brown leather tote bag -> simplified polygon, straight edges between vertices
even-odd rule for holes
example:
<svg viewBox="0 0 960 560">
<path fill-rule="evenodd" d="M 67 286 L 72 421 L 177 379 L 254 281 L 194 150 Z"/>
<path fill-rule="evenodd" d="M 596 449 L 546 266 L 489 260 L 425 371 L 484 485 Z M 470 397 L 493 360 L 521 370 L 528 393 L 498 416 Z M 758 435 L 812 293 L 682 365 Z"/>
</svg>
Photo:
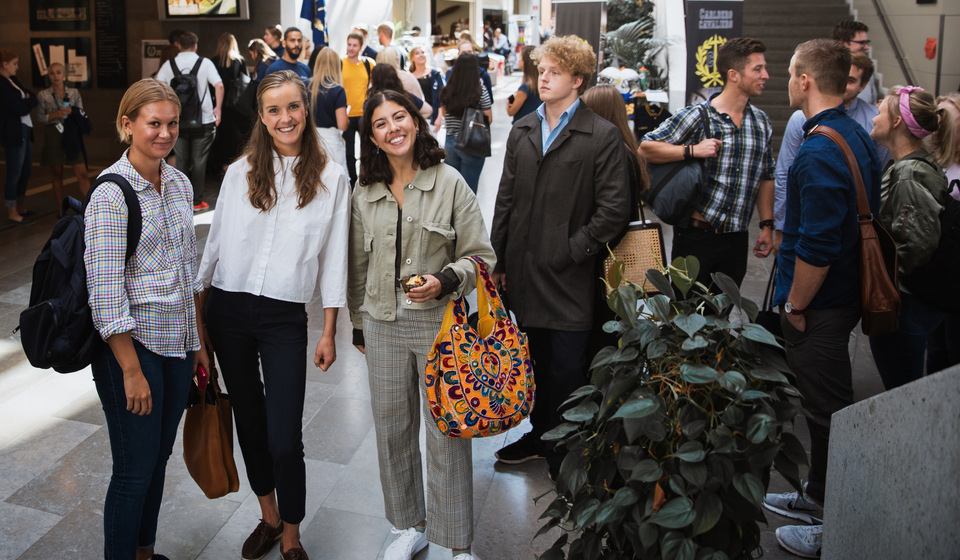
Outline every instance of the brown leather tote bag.
<svg viewBox="0 0 960 560">
<path fill-rule="evenodd" d="M 239 490 L 239 478 L 233 452 L 233 428 L 229 396 L 221 392 L 218 377 L 211 352 L 211 369 L 206 390 L 191 407 L 188 402 L 183 429 L 183 456 L 188 472 L 208 498 L 214 499 Z M 197 392 L 195 383 L 190 391 Z"/>
<path fill-rule="evenodd" d="M 854 180 L 857 190 L 857 207 L 860 232 L 859 248 L 860 252 L 861 326 L 864 334 L 871 336 L 887 334 L 897 330 L 900 307 L 899 276 L 896 245 L 892 237 L 879 222 L 874 221 L 869 205 L 861 173 L 850 147 L 840 134 L 831 128 L 823 125 L 818 125 L 811 129 L 810 134 L 819 134 L 827 137 L 840 147 Z"/>
</svg>

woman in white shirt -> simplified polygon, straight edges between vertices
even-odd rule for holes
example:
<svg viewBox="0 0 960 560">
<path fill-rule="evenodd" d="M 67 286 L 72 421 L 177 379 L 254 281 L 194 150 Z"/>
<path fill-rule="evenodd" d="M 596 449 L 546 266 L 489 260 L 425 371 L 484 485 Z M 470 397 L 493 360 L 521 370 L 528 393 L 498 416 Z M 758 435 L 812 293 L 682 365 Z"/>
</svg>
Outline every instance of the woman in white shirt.
<svg viewBox="0 0 960 560">
<path fill-rule="evenodd" d="M 307 92 L 300 77 L 288 70 L 266 75 L 257 90 L 259 120 L 241 158 L 227 169 L 198 275 L 204 286 L 212 286 L 204 308 L 207 333 L 220 363 L 233 408 L 238 437 L 251 488 L 258 497 L 263 519 L 243 545 L 242 558 L 262 558 L 282 536 L 281 554 L 284 559 L 307 559 L 299 541 L 299 525 L 305 514 L 305 471 L 301 422 L 305 392 L 307 333 L 306 303 L 311 301 L 318 283 L 324 312 L 323 332 L 315 350 L 314 365 L 326 371 L 336 358 L 335 339 L 337 311 L 346 304 L 347 241 L 350 206 L 349 182 L 324 152 L 311 119 Z"/>
</svg>

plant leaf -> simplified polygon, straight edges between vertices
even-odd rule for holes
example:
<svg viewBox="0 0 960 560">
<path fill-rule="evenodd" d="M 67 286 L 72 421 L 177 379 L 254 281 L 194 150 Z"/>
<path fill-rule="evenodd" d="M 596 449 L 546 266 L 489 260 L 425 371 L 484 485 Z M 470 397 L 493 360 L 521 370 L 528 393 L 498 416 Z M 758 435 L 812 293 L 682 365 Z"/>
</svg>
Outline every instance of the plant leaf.
<svg viewBox="0 0 960 560">
<path fill-rule="evenodd" d="M 577 528 L 581 528 L 593 522 L 597 509 L 601 502 L 595 497 L 591 497 L 575 504 L 571 514 L 571 518 Z"/>
<path fill-rule="evenodd" d="M 666 353 L 667 349 L 667 344 L 660 340 L 655 340 L 648 345 L 646 351 L 648 359 L 654 359 L 658 358 Z"/>
<path fill-rule="evenodd" d="M 746 386 L 746 380 L 741 372 L 733 371 L 728 371 L 720 376 L 718 380 L 721 386 L 725 389 L 733 393 L 738 395 L 742 393 Z"/>
<path fill-rule="evenodd" d="M 698 259 L 694 256 L 689 256 L 675 258 L 668 268 L 672 282 L 682 294 L 683 298 L 687 298 L 688 293 L 695 282 L 700 270 L 700 264 Z"/>
<path fill-rule="evenodd" d="M 774 368 L 766 365 L 759 365 L 761 366 L 749 370 L 749 374 L 753 379 L 769 381 L 786 384 L 790 382 L 781 372 Z"/>
<path fill-rule="evenodd" d="M 760 509 L 764 496 L 764 487 L 760 480 L 754 474 L 747 472 L 739 472 L 734 474 L 733 479 L 733 485 L 738 492 L 751 503 Z"/>
<path fill-rule="evenodd" d="M 707 347 L 709 345 L 709 341 L 701 335 L 697 335 L 692 338 L 684 340 L 681 346 L 682 350 L 691 352 L 698 349 Z"/>
<path fill-rule="evenodd" d="M 710 275 L 713 282 L 731 301 L 734 305 L 742 309 L 742 295 L 739 288 L 734 280 L 724 273 L 717 272 Z"/>
<path fill-rule="evenodd" d="M 617 507 L 613 500 L 611 499 L 603 502 L 597 510 L 595 522 L 598 525 L 603 525 L 612 519 L 617 513 Z"/>
<path fill-rule="evenodd" d="M 673 289 L 668 278 L 659 270 L 655 269 L 648 269 L 645 273 L 645 277 L 655 291 L 664 295 L 673 300 Z"/>
<path fill-rule="evenodd" d="M 584 397 L 592 394 L 598 391 L 597 387 L 593 385 L 585 385 L 580 387 L 573 391 L 567 399 L 561 406 L 569 404 L 575 401 Z"/>
<path fill-rule="evenodd" d="M 692 500 L 686 497 L 678 497 L 668 501 L 651 517 L 650 521 L 663 527 L 677 529 L 685 527 L 691 523 L 695 517 Z"/>
<path fill-rule="evenodd" d="M 765 392 L 757 390 L 749 390 L 744 392 L 739 396 L 743 400 L 752 400 L 764 398 L 769 398 L 769 395 Z"/>
<path fill-rule="evenodd" d="M 546 441 L 555 441 L 564 439 L 569 434 L 578 428 L 578 424 L 567 422 L 565 422 L 543 434 L 542 439 Z"/>
<path fill-rule="evenodd" d="M 661 556 L 662 560 L 695 560 L 696 546 L 692 540 L 684 538 L 683 534 L 675 531 L 671 531 L 665 535 L 661 543 L 662 554 Z"/>
<path fill-rule="evenodd" d="M 645 300 L 645 303 L 650 313 L 652 313 L 657 320 L 664 322 L 669 321 L 671 314 L 670 300 L 665 295 L 659 294 Z"/>
<path fill-rule="evenodd" d="M 706 320 L 702 315 L 696 314 L 679 314 L 673 318 L 673 323 L 690 337 L 693 337 L 696 332 L 706 325 Z"/>
<path fill-rule="evenodd" d="M 747 323 L 741 331 L 741 335 L 748 339 L 780 348 L 781 346 L 773 335 L 762 326 L 752 323 Z"/>
<path fill-rule="evenodd" d="M 662 475 L 662 470 L 659 464 L 654 459 L 644 459 L 637 464 L 633 469 L 630 475 L 630 480 L 636 480 L 642 482 L 656 482 Z"/>
<path fill-rule="evenodd" d="M 774 419 L 767 414 L 757 413 L 750 417 L 747 424 L 747 429 L 746 436 L 751 443 L 758 444 L 766 440 L 770 432 L 770 428 L 774 427 L 775 423 Z"/>
<path fill-rule="evenodd" d="M 695 463 L 681 462 L 679 468 L 681 476 L 688 482 L 697 488 L 702 488 L 706 480 L 708 474 L 706 465 L 701 462 Z"/>
<path fill-rule="evenodd" d="M 618 489 L 612 500 L 615 506 L 619 508 L 625 508 L 631 506 L 639 500 L 639 496 L 637 492 L 628 486 Z"/>
<path fill-rule="evenodd" d="M 678 450 L 674 452 L 672 456 L 682 461 L 691 462 L 701 462 L 705 457 L 706 453 L 703 448 L 701 443 L 697 441 L 688 441 L 682 445 Z"/>
<path fill-rule="evenodd" d="M 705 492 L 700 494 L 697 498 L 695 507 L 696 517 L 693 523 L 692 537 L 706 532 L 713 528 L 719 520 L 723 511 L 723 506 L 722 501 L 716 494 Z"/>
<path fill-rule="evenodd" d="M 599 406 L 594 401 L 586 401 L 575 407 L 564 412 L 562 416 L 566 420 L 573 422 L 585 422 L 593 419 L 595 415 L 599 410 Z"/>
<path fill-rule="evenodd" d="M 751 322 L 756 320 L 759 313 L 759 308 L 757 304 L 752 300 L 744 296 L 741 300 L 741 308 L 747 316 Z"/>
<path fill-rule="evenodd" d="M 717 380 L 718 373 L 715 369 L 703 364 L 687 362 L 681 366 L 681 377 L 686 381 L 690 383 L 709 383 Z"/>
<path fill-rule="evenodd" d="M 636 399 L 626 401 L 611 418 L 611 420 L 617 418 L 642 418 L 651 414 L 657 410 L 658 404 L 655 400 L 646 398 L 636 398 Z"/>
</svg>

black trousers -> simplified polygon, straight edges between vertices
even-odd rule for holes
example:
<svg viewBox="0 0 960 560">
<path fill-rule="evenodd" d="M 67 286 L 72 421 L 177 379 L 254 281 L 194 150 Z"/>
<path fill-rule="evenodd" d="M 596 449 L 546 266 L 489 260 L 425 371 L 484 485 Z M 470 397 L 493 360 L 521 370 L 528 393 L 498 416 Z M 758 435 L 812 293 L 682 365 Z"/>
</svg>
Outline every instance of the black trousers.
<svg viewBox="0 0 960 560">
<path fill-rule="evenodd" d="M 831 415 L 853 403 L 852 371 L 849 352 L 849 335 L 860 319 L 860 309 L 808 309 L 806 319 L 806 329 L 802 333 L 794 328 L 781 307 L 780 314 L 786 345 L 787 362 L 796 376 L 798 388 L 803 398 L 803 406 L 810 413 L 806 418 L 811 440 L 811 462 L 808 478 L 807 494 L 822 502 L 824 498 L 826 478 Z"/>
<path fill-rule="evenodd" d="M 358 136 L 362 117 L 348 117 L 348 128 L 343 132 L 343 136 L 345 143 L 347 170 L 349 175 L 351 188 L 355 186 L 358 177 L 355 152 L 356 140 Z"/>
<path fill-rule="evenodd" d="M 671 261 L 678 257 L 695 256 L 699 260 L 700 268 L 697 280 L 709 288 L 712 284 L 711 273 L 722 272 L 731 277 L 739 286 L 746 274 L 749 245 L 749 232 L 739 232 L 718 234 L 691 227 L 684 228 L 676 227 L 674 233 Z"/>
<path fill-rule="evenodd" d="M 523 328 L 527 335 L 533 362 L 536 391 L 534 408 L 530 417 L 533 428 L 530 432 L 538 438 L 563 422 L 561 406 L 573 391 L 586 384 L 588 380 L 588 369 L 590 356 L 588 356 L 589 331 L 564 331 L 541 328 Z M 547 444 L 546 457 L 552 469 L 558 469 L 565 453 L 563 449 L 555 450 L 551 444 Z"/>
<path fill-rule="evenodd" d="M 206 303 L 206 322 L 232 406 L 240 446 L 251 488 L 257 496 L 265 496 L 276 490 L 280 516 L 283 521 L 292 524 L 300 523 L 305 515 L 305 468 L 302 438 L 302 418 L 305 394 L 306 372 L 307 316 L 304 304 L 276 300 L 246 293 L 228 292 L 213 288 Z"/>
</svg>

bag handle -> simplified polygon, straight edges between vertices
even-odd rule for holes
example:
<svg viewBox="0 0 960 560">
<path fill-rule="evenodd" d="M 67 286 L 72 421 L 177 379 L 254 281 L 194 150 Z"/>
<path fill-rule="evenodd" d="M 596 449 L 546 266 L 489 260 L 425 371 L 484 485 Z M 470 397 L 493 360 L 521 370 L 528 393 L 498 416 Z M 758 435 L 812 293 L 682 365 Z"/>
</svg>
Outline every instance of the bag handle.
<svg viewBox="0 0 960 560">
<path fill-rule="evenodd" d="M 771 271 L 767 284 L 764 296 L 762 311 L 772 311 L 772 307 L 769 305 L 772 299 L 775 291 L 775 285 L 774 281 L 778 269 L 777 260 L 776 257 L 773 261 L 773 265 Z"/>
<path fill-rule="evenodd" d="M 843 137 L 836 131 L 830 127 L 818 124 L 811 129 L 808 134 L 817 134 L 825 136 L 835 143 L 841 150 L 851 173 L 857 190 L 857 207 L 858 217 L 861 224 L 868 223 L 873 221 L 873 215 L 870 209 L 862 176 L 860 169 L 850 147 Z"/>
<path fill-rule="evenodd" d="M 484 334 L 487 330 L 482 327 L 484 319 L 488 319 L 487 323 L 510 317 L 506 313 L 504 306 L 489 274 L 484 261 L 479 257 L 475 255 L 471 255 L 463 258 L 470 260 L 473 264 L 477 272 L 478 324 L 478 331 Z"/>
</svg>

